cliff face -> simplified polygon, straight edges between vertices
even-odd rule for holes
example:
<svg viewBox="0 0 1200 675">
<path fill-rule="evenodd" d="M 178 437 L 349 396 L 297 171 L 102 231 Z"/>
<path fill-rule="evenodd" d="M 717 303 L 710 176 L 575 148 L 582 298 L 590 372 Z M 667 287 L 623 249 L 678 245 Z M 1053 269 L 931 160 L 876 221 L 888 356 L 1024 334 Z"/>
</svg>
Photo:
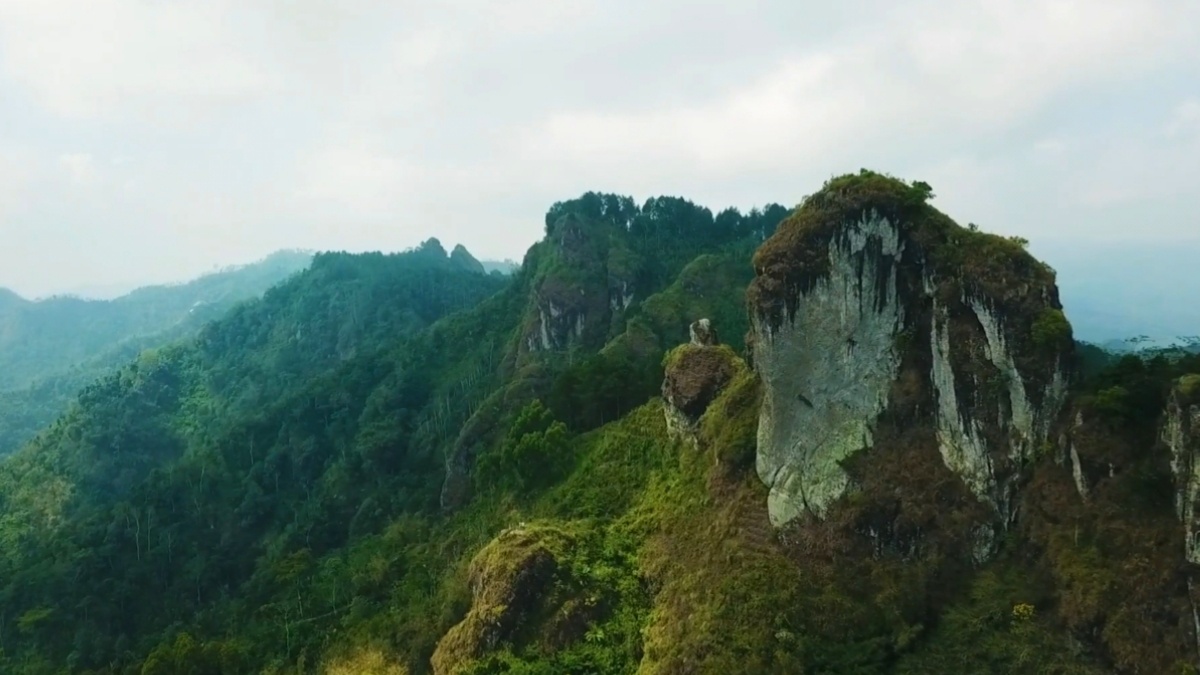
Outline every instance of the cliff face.
<svg viewBox="0 0 1200 675">
<path fill-rule="evenodd" d="M 769 488 L 768 509 L 777 527 L 805 517 L 821 521 L 872 480 L 871 462 L 897 451 L 911 463 L 940 458 L 941 468 L 928 461 L 909 471 L 944 477 L 947 469 L 986 511 L 979 511 L 972 529 L 976 557 L 987 557 L 997 526 L 1004 527 L 1014 516 L 1014 491 L 1024 466 L 1045 443 L 1065 401 L 1071 333 L 1062 313 L 1052 271 L 1025 252 L 1021 243 L 960 227 L 925 203 L 929 188 L 867 172 L 832 180 L 788 218 L 755 255 L 756 278 L 749 291 L 754 366 L 764 382 L 756 469 Z M 872 522 L 864 531 L 889 531 L 895 523 Z M 901 501 L 922 499 L 916 495 L 901 495 Z"/>
<path fill-rule="evenodd" d="M 1184 555 L 1189 563 L 1200 564 L 1200 375 L 1189 375 L 1180 380 L 1168 400 L 1162 427 L 1162 439 L 1170 454 L 1171 469 L 1175 480 L 1175 493 L 1174 497 L 1176 513 L 1184 527 Z"/>
<path fill-rule="evenodd" d="M 730 348 L 719 344 L 717 333 L 708 319 L 701 319 L 692 323 L 689 330 L 691 341 L 669 352 L 664 360 L 664 380 L 661 388 L 667 427 L 670 433 L 695 444 L 699 420 L 710 405 L 733 379 L 736 373 L 736 356 Z"/>
<path fill-rule="evenodd" d="M 607 223 L 589 220 L 569 213 L 557 221 L 548 239 L 549 249 L 543 263 L 544 268 L 536 281 L 522 344 L 526 352 L 544 352 L 565 350 L 574 345 L 596 348 L 603 345 L 613 323 L 634 301 L 633 279 L 636 269 L 635 256 Z"/>
</svg>

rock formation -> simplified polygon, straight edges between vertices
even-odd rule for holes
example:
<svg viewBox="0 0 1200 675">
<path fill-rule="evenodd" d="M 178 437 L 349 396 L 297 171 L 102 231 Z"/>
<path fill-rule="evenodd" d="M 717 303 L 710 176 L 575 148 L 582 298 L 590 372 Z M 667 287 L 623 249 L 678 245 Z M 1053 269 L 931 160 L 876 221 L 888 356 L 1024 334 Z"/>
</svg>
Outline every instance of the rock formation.
<svg viewBox="0 0 1200 675">
<path fill-rule="evenodd" d="M 465 269 L 482 274 L 486 274 L 486 268 L 461 244 L 457 244 L 449 255 L 451 261 L 456 263 Z"/>
<path fill-rule="evenodd" d="M 1172 472 L 1175 478 L 1175 511 L 1183 524 L 1185 533 L 1184 552 L 1186 559 L 1193 564 L 1200 564 L 1200 485 L 1200 375 L 1191 375 L 1180 379 L 1169 398 L 1162 427 L 1162 439 L 1169 450 Z"/>
<path fill-rule="evenodd" d="M 664 360 L 665 371 L 662 392 L 668 427 L 672 434 L 693 438 L 697 423 L 709 406 L 734 377 L 736 356 L 729 347 L 718 345 L 716 333 L 708 319 L 700 319 L 690 325 L 691 342 L 672 350 Z"/>
<path fill-rule="evenodd" d="M 691 344 L 702 346 L 714 346 L 719 344 L 719 338 L 715 328 L 713 328 L 709 319 L 705 318 L 692 323 L 689 327 L 689 333 Z"/>
<path fill-rule="evenodd" d="M 928 187 L 867 172 L 834 180 L 804 202 L 755 255 L 756 278 L 748 293 L 752 323 L 753 364 L 764 382 L 757 463 L 759 476 L 770 488 L 768 503 L 771 519 L 778 527 L 806 515 L 821 520 L 840 499 L 861 487 L 862 479 L 846 469 L 855 459 L 879 454 L 884 444 L 908 457 L 934 446 L 942 462 L 992 515 L 976 531 L 977 557 L 987 557 L 991 537 L 1014 518 L 1014 492 L 1023 467 L 1044 445 L 1065 401 L 1071 337 L 1059 303 L 1053 272 L 1028 254 L 1019 242 L 960 227 L 927 204 Z M 881 424 L 886 420 L 888 438 L 880 439 Z"/>
<path fill-rule="evenodd" d="M 544 602 L 543 595 L 560 565 L 554 551 L 570 544 L 570 537 L 557 529 L 519 527 L 503 532 L 478 553 L 470 565 L 469 578 L 473 599 L 471 611 L 441 639 L 431 659 L 431 664 L 436 675 L 451 675 L 463 665 L 493 649 L 504 640 Z"/>
<path fill-rule="evenodd" d="M 548 240 L 549 249 L 541 252 L 540 269 L 535 285 L 523 345 L 528 352 L 561 351 L 573 344 L 598 348 L 604 344 L 614 317 L 630 307 L 634 300 L 632 253 L 613 236 L 610 225 L 569 214 L 557 221 Z"/>
</svg>

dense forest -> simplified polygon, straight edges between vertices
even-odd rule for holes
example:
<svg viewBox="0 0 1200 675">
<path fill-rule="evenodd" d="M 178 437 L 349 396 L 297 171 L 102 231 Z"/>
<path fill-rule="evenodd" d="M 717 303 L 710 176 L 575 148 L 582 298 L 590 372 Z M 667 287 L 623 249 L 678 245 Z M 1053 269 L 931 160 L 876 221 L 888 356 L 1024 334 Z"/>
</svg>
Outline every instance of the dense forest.
<svg viewBox="0 0 1200 675">
<path fill-rule="evenodd" d="M 64 412 L 79 391 L 86 385 L 134 359 L 142 351 L 186 338 L 242 301 L 255 297 L 310 264 L 311 254 L 283 250 L 252 264 L 221 270 L 184 284 L 143 287 L 111 301 L 89 300 L 63 296 L 32 302 L 0 288 L 0 457 L 12 453 Z"/>
<path fill-rule="evenodd" d="M 1076 432 L 1091 488 L 1086 503 L 1075 495 L 1058 436 L 1027 461 L 1023 510 L 987 561 L 967 562 L 938 534 L 914 550 L 880 544 L 880 531 L 901 532 L 918 518 L 896 486 L 870 481 L 840 499 L 855 519 L 773 528 L 755 460 L 764 386 L 753 356 L 762 350 L 747 293 L 810 293 L 820 258 L 803 259 L 801 278 L 766 253 L 814 241 L 837 248 L 834 227 L 879 210 L 901 223 L 936 221 L 940 230 L 920 245 L 961 267 L 998 255 L 1032 267 L 1021 243 L 955 226 L 929 206 L 930 187 L 867 173 L 835 179 L 796 208 L 713 211 L 673 196 L 645 201 L 595 192 L 550 206 L 543 237 L 508 275 L 491 272 L 461 246 L 448 253 L 435 238 L 398 255 L 318 253 L 304 271 L 208 320 L 194 333 L 122 356 L 125 363 L 79 388 L 77 403 L 0 466 L 0 673 L 40 674 L 678 673 L 1195 672 L 1190 616 L 1176 605 L 1187 595 L 1182 526 L 1171 503 L 1172 471 L 1162 446 L 1159 421 L 1200 358 L 1183 350 L 1120 355 L 1071 341 L 1060 310 L 1030 318 L 1031 345 L 1064 353 L 1072 401 L 1059 422 Z M 895 337 L 918 361 L 935 348 L 908 333 Z M 993 406 L 983 385 L 971 394 Z M 931 482 L 930 493 L 960 494 Z M 39 378 L 34 368 L 13 382 Z"/>
</svg>

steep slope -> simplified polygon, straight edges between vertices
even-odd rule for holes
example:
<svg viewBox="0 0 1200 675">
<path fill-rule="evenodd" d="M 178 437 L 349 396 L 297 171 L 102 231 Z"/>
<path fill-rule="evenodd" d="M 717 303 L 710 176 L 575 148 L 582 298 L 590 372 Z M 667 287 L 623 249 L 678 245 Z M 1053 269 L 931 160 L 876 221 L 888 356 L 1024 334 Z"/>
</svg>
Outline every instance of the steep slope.
<svg viewBox="0 0 1200 675">
<path fill-rule="evenodd" d="M 319 254 L 308 270 L 204 328 L 194 340 L 143 353 L 134 364 L 84 389 L 74 410 L 0 467 L 0 534 L 6 543 L 0 564 L 7 636 L 20 607 L 25 645 L 16 664 L 52 663 L 75 671 L 126 658 L 125 649 L 147 650 L 140 642 L 164 626 L 187 617 L 200 621 L 230 583 L 242 584 L 258 558 L 297 538 L 313 543 L 343 540 L 362 501 L 350 497 L 348 485 L 372 483 L 386 467 L 429 465 L 430 458 L 393 441 L 411 422 L 403 414 L 404 395 L 420 386 L 397 381 L 380 388 L 380 382 L 395 377 L 393 349 L 440 318 L 494 295 L 505 283 L 422 249 L 398 256 Z M 420 483 L 415 476 L 394 475 L 381 492 L 398 504 L 426 504 L 434 493 Z M 351 459 L 341 444 L 348 427 L 365 435 Z M 53 562 L 64 545 L 77 552 L 72 559 Z M 90 608 L 80 617 L 63 609 L 80 603 Z M 324 470 L 341 458 L 341 474 L 323 475 Z M 237 599 L 250 611 L 257 603 L 249 596 Z M 66 652 L 54 645 L 73 644 Z"/>
<path fill-rule="evenodd" d="M 773 305 L 768 269 L 788 287 L 788 271 L 820 276 L 821 260 L 815 255 L 790 269 L 771 252 L 829 251 L 858 232 L 862 212 L 822 219 L 826 227 L 805 231 L 825 204 L 867 186 L 866 198 L 846 205 L 846 211 L 887 209 L 900 197 L 906 210 L 891 213 L 897 229 L 910 230 L 915 215 L 938 221 L 928 245 L 962 242 L 964 259 L 1048 274 L 1017 244 L 958 228 L 924 204 L 928 191 L 873 174 L 835 180 L 792 214 L 758 256 L 759 277 L 750 293 L 754 372 L 715 337 L 729 332 L 710 321 L 692 323 L 691 340 L 666 356 L 663 398 L 579 440 L 573 471 L 541 497 L 525 497 L 516 506 L 532 520 L 495 540 L 471 565 L 473 602 L 460 623 L 446 633 L 433 657 L 434 673 L 533 672 L 745 673 L 760 672 L 878 673 L 946 671 L 969 663 L 987 672 L 1101 672 L 1088 656 L 1065 649 L 1071 642 L 1052 617 L 1037 615 L 1022 599 L 1041 600 L 1040 576 L 1027 576 L 1001 546 L 1001 533 L 1013 532 L 1016 487 L 1029 478 L 1021 467 L 1040 458 L 1041 445 L 1027 449 L 1011 419 L 1021 400 L 1009 382 L 989 392 L 991 428 L 984 458 L 993 467 L 1006 455 L 1015 466 L 992 476 L 1008 489 L 975 493 L 939 445 L 940 391 L 931 371 L 940 331 L 973 340 L 949 351 L 948 360 L 972 381 L 985 366 L 1026 376 L 1045 359 L 1055 365 L 1036 382 L 1062 382 L 1070 365 L 1070 333 L 1055 305 L 1052 277 L 1027 295 L 1019 278 L 1002 306 L 1016 334 L 1043 316 L 1039 350 L 1013 356 L 1025 370 L 1010 366 L 985 329 L 958 285 L 975 278 L 944 259 L 937 270 L 944 295 L 931 294 L 916 262 L 906 271 L 903 306 L 925 308 L 909 330 L 897 320 L 882 343 L 905 357 L 884 387 L 903 407 L 866 422 L 876 444 L 860 443 L 844 464 L 849 480 L 836 476 L 823 512 L 782 519 L 778 538 L 767 517 L 779 494 L 769 496 L 752 467 L 770 459 L 776 416 L 795 418 L 796 408 L 830 404 L 778 393 L 784 386 L 825 386 L 826 368 L 844 358 L 847 334 L 821 337 L 819 320 L 792 335 L 801 348 L 765 333 L 803 314 L 804 281 L 797 282 L 793 305 L 783 293 Z M 828 271 L 827 285 L 859 293 L 899 286 L 864 274 L 873 268 L 868 255 Z M 870 314 L 887 312 L 886 303 L 845 299 L 827 305 L 828 319 L 871 330 Z M 544 457 L 553 457 L 556 445 L 530 441 Z M 510 537 L 523 551 L 496 557 Z M 780 373 L 789 358 L 814 366 Z M 878 234 L 855 252 L 883 249 Z M 950 430 L 941 435 L 943 442 L 971 440 Z M 872 385 L 869 371 L 845 379 Z M 1048 428 L 1058 417 L 1052 408 L 1042 424 Z M 1028 335 L 1004 335 L 1024 347 Z M 573 635 L 560 632 L 564 622 L 577 627 Z M 824 421 L 844 413 L 834 405 Z M 951 307 L 935 313 L 935 301 Z M 913 356 L 925 350 L 924 366 Z"/>
<path fill-rule="evenodd" d="M 207 305 L 218 305 L 221 311 L 240 301 L 260 295 L 268 288 L 307 266 L 312 258 L 308 253 L 284 251 L 269 256 L 260 262 L 207 275 L 185 284 L 141 288 L 114 300 L 105 301 L 58 297 L 36 302 L 0 303 L 0 391 L 26 387 L 37 379 L 59 374 L 76 365 L 104 355 L 126 340 L 144 338 L 173 329 L 179 324 L 188 322 L 197 311 L 207 311 Z M 168 335 L 162 343 L 176 336 Z"/>
<path fill-rule="evenodd" d="M 0 459 L 17 450 L 68 410 L 84 387 L 132 362 L 140 352 L 162 346 L 195 334 L 208 322 L 217 318 L 234 303 L 232 299 L 227 303 L 213 303 L 193 308 L 184 320 L 160 331 L 144 336 L 127 338 L 98 354 L 59 372 L 40 376 L 24 387 L 0 392 Z"/>
<path fill-rule="evenodd" d="M 620 212 L 587 212 L 585 199 L 555 206 L 557 216 L 604 235 L 596 250 L 630 253 L 634 300 L 595 319 L 595 334 L 531 351 L 527 339 L 548 286 L 576 282 L 585 297 L 598 279 L 608 291 L 608 273 L 572 280 L 553 226 L 512 279 L 478 273 L 462 253 L 454 257 L 433 240 L 405 256 L 321 254 L 307 271 L 200 331 L 196 339 L 143 354 L 135 363 L 84 391 L 76 408 L 0 469 L 0 641 L 0 668 L 6 672 L 173 672 L 180 662 L 224 672 L 322 672 L 388 655 L 423 673 L 439 638 L 462 617 L 468 557 L 500 530 L 523 493 L 544 493 L 574 469 L 573 439 L 601 422 L 582 415 L 568 428 L 537 403 L 539 392 L 554 391 L 583 363 L 614 365 L 601 391 L 619 416 L 645 402 L 658 388 L 630 386 L 646 374 L 620 364 L 629 353 L 659 364 L 658 335 L 633 329 L 626 314 L 652 302 L 692 257 L 712 253 L 718 269 L 745 255 L 774 224 L 762 213 L 722 213 L 723 236 L 685 227 L 714 228 L 718 218 L 683 200 L 655 200 Z M 446 458 L 464 457 L 462 480 L 473 489 L 447 518 L 439 514 Z M 737 289 L 687 303 L 720 314 L 737 313 L 741 292 Z M 651 257 L 671 236 L 682 240 L 671 257 Z M 646 316 L 669 316 L 678 311 L 668 297 Z M 575 395 L 587 397 L 592 382 L 576 379 Z M 653 346 L 645 351 L 620 348 L 644 339 Z M 601 258 L 580 248 L 581 260 Z"/>
<path fill-rule="evenodd" d="M 215 273 L 181 285 L 143 288 L 111 301 L 93 301 L 62 297 L 31 303 L 9 293 L 7 301 L 0 297 L 0 458 L 16 450 L 61 414 L 85 385 L 131 361 L 141 350 L 160 346 L 196 333 L 202 326 L 240 302 L 259 296 L 270 287 L 309 265 L 311 254 L 281 251 L 257 263 Z"/>
<path fill-rule="evenodd" d="M 517 507 L 532 521 L 491 543 L 471 565 L 473 604 L 434 652 L 434 672 L 844 673 L 1013 672 L 1085 673 L 1194 672 L 1196 637 L 1185 551 L 1192 477 L 1191 380 L 1183 379 L 1168 400 L 1166 390 L 1189 361 L 1123 361 L 1089 374 L 1072 402 L 1066 396 L 1077 362 L 1050 271 L 1026 254 L 1021 243 L 961 228 L 928 206 L 929 188 L 866 172 L 833 180 L 801 206 L 756 255 L 757 278 L 749 294 L 754 372 L 706 335 L 711 324 L 693 323 L 694 340 L 666 357 L 663 399 L 580 440 L 574 470 L 530 507 Z M 497 557 L 510 536 L 524 552 Z M 559 445 L 530 443 L 551 458 Z M 774 481 L 783 470 L 795 473 L 792 484 Z"/>
<path fill-rule="evenodd" d="M 1177 389 L 1166 412 L 1166 443 L 1156 442 L 1169 374 L 1179 367 L 1162 357 L 1146 366 L 1136 357 L 1082 381 L 1074 402 L 1067 395 L 1077 361 L 1050 270 L 1023 251 L 1023 243 L 960 228 L 927 204 L 930 189 L 866 171 L 832 180 L 802 205 L 754 257 L 757 276 L 749 294 L 755 367 L 763 381 L 756 472 L 772 491 L 766 505 L 790 555 L 807 574 L 828 579 L 827 591 L 850 601 L 836 615 L 861 617 L 841 629 L 859 637 L 859 655 L 878 654 L 869 672 L 940 672 L 969 663 L 1013 673 L 1037 666 L 1047 672 L 1187 672 L 1196 662 L 1196 625 L 1188 594 L 1191 576 L 1180 519 L 1188 520 L 1187 404 Z M 1170 505 L 1172 464 L 1176 469 L 1177 508 Z"/>
<path fill-rule="evenodd" d="M 895 451 L 927 457 L 926 479 L 951 471 L 990 512 L 975 524 L 977 557 L 986 559 L 998 534 L 1012 521 L 1019 469 L 1041 449 L 1065 402 L 1072 333 L 1058 302 L 1052 272 L 1012 241 L 962 228 L 925 204 L 926 191 L 876 174 L 867 173 L 832 181 L 792 216 L 755 256 L 757 277 L 751 290 L 755 366 L 763 375 L 765 392 L 759 441 L 759 475 L 771 488 L 770 513 L 777 526 L 806 515 L 824 520 L 831 505 L 861 485 L 867 476 L 854 477 L 845 466 L 852 456 Z M 913 546 L 915 533 L 896 533 L 886 545 Z"/>
<path fill-rule="evenodd" d="M 592 193 L 550 208 L 546 233 L 510 280 L 488 275 L 433 240 L 407 256 L 318 256 L 310 271 L 204 329 L 195 340 L 151 353 L 82 394 L 79 406 L 0 470 L 0 670 L 25 675 L 55 672 L 156 675 L 179 672 L 343 673 L 823 673 L 1038 672 L 1062 674 L 1193 672 L 1198 647 L 1190 556 L 1196 457 L 1197 356 L 1110 359 L 1075 353 L 1050 270 L 1029 256 L 1021 243 L 959 227 L 929 205 L 930 188 L 865 172 L 833 179 L 776 227 L 764 214 L 712 213 L 682 200 L 654 199 L 639 208 L 626 198 Z"/>
<path fill-rule="evenodd" d="M 630 198 L 589 192 L 578 199 L 554 204 L 546 215 L 546 239 L 529 249 L 516 282 L 527 298 L 513 344 L 505 355 L 503 376 L 466 420 L 448 455 L 441 505 L 450 511 L 469 500 L 471 471 L 476 457 L 501 433 L 518 408 L 536 398 L 543 398 L 574 431 L 585 431 L 620 416 L 656 393 L 661 376 L 658 359 L 665 345 L 674 344 L 690 319 L 679 317 L 679 309 L 693 309 L 698 304 L 726 315 L 739 312 L 737 299 L 748 280 L 743 261 L 787 213 L 778 204 L 743 215 L 730 208 L 718 214 L 679 198 L 654 197 L 639 208 Z M 719 286 L 709 285 L 707 297 L 696 293 L 710 270 Z"/>
</svg>

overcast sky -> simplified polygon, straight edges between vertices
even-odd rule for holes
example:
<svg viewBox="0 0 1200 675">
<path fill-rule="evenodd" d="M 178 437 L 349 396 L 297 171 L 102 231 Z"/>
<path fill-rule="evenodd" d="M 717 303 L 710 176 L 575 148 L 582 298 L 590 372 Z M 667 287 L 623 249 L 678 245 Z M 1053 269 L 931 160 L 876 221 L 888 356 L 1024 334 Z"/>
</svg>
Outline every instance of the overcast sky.
<svg viewBox="0 0 1200 675">
<path fill-rule="evenodd" d="M 933 184 L 936 205 L 961 222 L 1028 237 L 1052 265 L 1078 246 L 1120 247 L 1132 238 L 1178 250 L 1200 243 L 1196 199 L 1200 170 L 1200 0 L 889 0 L 692 2 L 631 0 L 387 1 L 345 0 L 0 0 L 0 283 L 30 297 L 85 287 L 184 279 L 220 265 L 251 261 L 279 248 L 396 250 L 436 235 L 448 246 L 462 242 L 480 257 L 519 259 L 539 234 L 548 204 L 592 189 L 633 195 L 677 194 L 712 207 L 794 204 L 831 175 L 869 167 Z"/>
</svg>

